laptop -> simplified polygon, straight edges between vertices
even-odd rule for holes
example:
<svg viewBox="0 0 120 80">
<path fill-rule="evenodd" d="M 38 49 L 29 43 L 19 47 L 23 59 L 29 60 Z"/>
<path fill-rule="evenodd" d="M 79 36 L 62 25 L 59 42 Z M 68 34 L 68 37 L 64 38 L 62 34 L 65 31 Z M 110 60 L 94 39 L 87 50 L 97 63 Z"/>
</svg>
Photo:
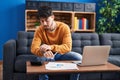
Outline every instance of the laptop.
<svg viewBox="0 0 120 80">
<path fill-rule="evenodd" d="M 108 60 L 110 49 L 112 47 L 108 46 L 85 46 L 83 50 L 83 52 L 82 61 L 74 61 L 72 62 L 80 66 L 87 66 L 100 65 L 106 64 Z"/>
</svg>

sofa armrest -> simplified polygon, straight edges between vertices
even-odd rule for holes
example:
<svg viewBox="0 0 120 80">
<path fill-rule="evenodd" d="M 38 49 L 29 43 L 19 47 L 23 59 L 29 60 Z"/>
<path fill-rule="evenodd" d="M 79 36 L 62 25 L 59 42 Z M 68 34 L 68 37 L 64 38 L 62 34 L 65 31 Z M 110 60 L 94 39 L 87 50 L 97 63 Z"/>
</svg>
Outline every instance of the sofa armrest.
<svg viewBox="0 0 120 80">
<path fill-rule="evenodd" d="M 13 80 L 13 74 L 14 68 L 14 64 L 16 56 L 16 40 L 10 40 L 6 42 L 3 46 L 3 80 Z"/>
</svg>

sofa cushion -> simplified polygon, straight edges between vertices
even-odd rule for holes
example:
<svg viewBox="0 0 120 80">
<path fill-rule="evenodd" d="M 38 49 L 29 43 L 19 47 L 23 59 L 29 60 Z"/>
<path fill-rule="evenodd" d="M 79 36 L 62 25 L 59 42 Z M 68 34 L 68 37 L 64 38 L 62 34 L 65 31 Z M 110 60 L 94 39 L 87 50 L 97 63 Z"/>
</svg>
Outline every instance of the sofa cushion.
<svg viewBox="0 0 120 80">
<path fill-rule="evenodd" d="M 33 61 L 37 60 L 37 56 L 33 55 L 20 55 L 16 57 L 15 64 L 15 71 L 18 72 L 26 72 L 26 61 Z"/>
<path fill-rule="evenodd" d="M 72 33 L 72 51 L 78 52 L 78 53 L 82 54 L 83 50 L 83 47 L 89 45 L 99 45 L 100 44 L 99 39 L 99 37 L 97 33 Z"/>
<path fill-rule="evenodd" d="M 24 54 L 31 54 L 30 48 L 31 46 L 32 41 L 34 34 L 34 32 L 30 32 L 20 31 L 18 32 L 17 45 L 17 55 Z"/>
<path fill-rule="evenodd" d="M 100 44 L 103 45 L 110 45 L 111 47 L 110 54 L 119 54 L 120 56 L 120 34 L 118 33 L 103 33 L 105 34 L 101 34 L 100 37 Z"/>
<path fill-rule="evenodd" d="M 118 66 L 120 66 L 120 55 L 110 55 L 108 60 L 109 62 Z"/>
</svg>

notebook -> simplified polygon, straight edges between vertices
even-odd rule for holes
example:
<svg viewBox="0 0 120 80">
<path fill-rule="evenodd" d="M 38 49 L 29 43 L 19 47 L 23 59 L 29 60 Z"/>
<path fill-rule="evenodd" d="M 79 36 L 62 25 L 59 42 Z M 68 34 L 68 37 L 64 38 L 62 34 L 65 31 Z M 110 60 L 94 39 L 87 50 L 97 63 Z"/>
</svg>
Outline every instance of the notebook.
<svg viewBox="0 0 120 80">
<path fill-rule="evenodd" d="M 85 46 L 83 50 L 83 52 L 82 61 L 73 61 L 73 63 L 75 63 L 80 66 L 88 66 L 99 65 L 106 64 L 108 60 L 110 49 L 112 47 L 108 46 Z"/>
</svg>

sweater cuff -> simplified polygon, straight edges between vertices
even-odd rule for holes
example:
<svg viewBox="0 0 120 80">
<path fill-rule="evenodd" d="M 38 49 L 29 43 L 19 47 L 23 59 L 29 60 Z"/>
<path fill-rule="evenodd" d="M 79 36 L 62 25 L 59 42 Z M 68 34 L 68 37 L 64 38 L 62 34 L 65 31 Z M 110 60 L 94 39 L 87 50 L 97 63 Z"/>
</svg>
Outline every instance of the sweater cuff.
<svg viewBox="0 0 120 80">
<path fill-rule="evenodd" d="M 52 52 L 54 48 L 54 46 L 53 45 L 50 45 Z"/>
</svg>

